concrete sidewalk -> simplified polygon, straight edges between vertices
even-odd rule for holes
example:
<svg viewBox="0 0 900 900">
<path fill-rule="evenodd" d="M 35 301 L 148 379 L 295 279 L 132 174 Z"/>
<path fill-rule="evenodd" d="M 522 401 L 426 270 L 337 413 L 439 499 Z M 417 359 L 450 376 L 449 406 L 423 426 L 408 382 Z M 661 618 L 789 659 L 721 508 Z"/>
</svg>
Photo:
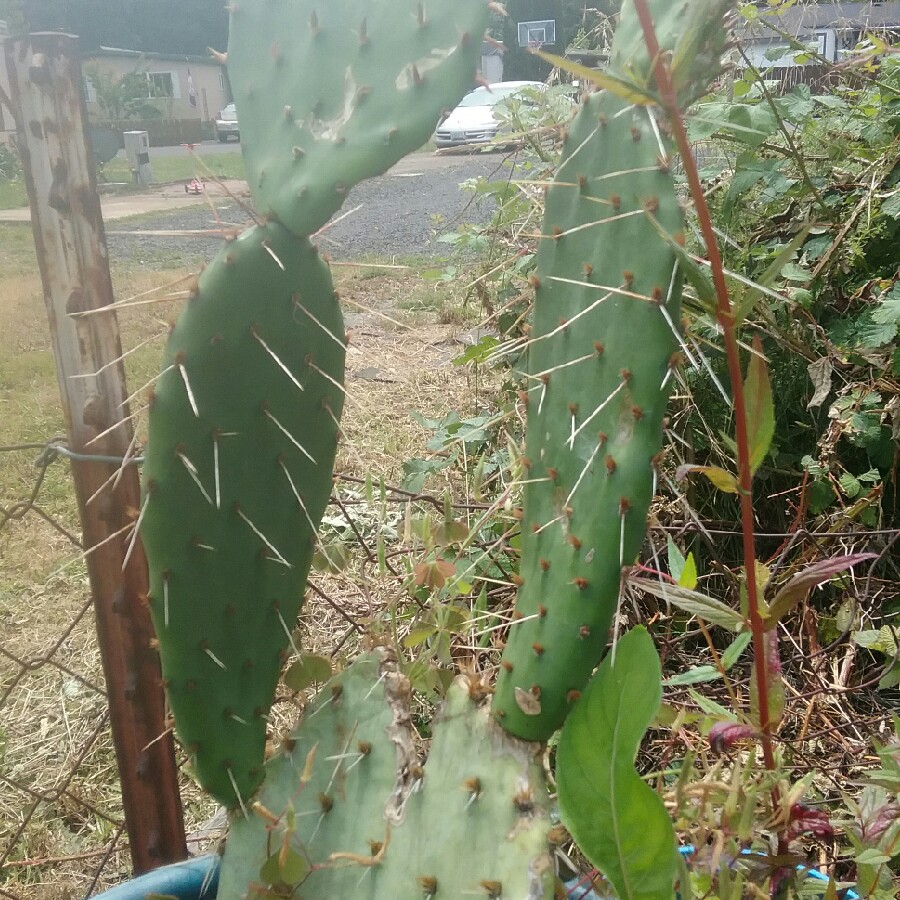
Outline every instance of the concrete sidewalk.
<svg viewBox="0 0 900 900">
<path fill-rule="evenodd" d="M 189 194 L 185 192 L 183 183 L 164 185 L 139 194 L 116 195 L 101 195 L 101 205 L 104 221 L 108 222 L 144 213 L 159 213 L 186 207 L 207 204 L 208 198 L 215 202 L 220 202 L 229 198 L 249 199 L 249 192 L 246 182 L 239 180 L 226 180 L 220 183 L 210 182 L 205 183 L 206 196 Z M 17 209 L 0 211 L 0 223 L 30 223 L 30 208 Z"/>
<path fill-rule="evenodd" d="M 222 182 L 206 181 L 207 196 L 186 194 L 184 188 L 184 182 L 162 185 L 144 192 L 121 195 L 101 195 L 101 204 L 104 220 L 108 222 L 146 213 L 161 213 L 187 207 L 207 204 L 207 197 L 215 202 L 222 202 L 231 196 L 241 200 L 250 200 L 249 190 L 245 180 L 226 180 Z M 435 170 L 449 168 L 466 168 L 478 155 L 471 152 L 459 153 L 425 153 L 412 154 L 404 158 L 387 173 L 387 177 L 404 178 L 414 178 Z M 0 223 L 30 223 L 30 210 L 26 208 L 7 210 L 0 210 Z M 498 161 L 498 168 L 502 163 L 502 157 L 495 157 Z"/>
</svg>

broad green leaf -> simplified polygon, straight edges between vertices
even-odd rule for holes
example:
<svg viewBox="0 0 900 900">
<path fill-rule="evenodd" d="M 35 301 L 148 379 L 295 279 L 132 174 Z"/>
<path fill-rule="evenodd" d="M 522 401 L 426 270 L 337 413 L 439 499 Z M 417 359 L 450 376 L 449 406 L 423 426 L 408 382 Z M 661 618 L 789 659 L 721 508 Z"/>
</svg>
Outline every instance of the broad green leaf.
<svg viewBox="0 0 900 900">
<path fill-rule="evenodd" d="M 678 586 L 643 578 L 633 577 L 628 580 L 631 585 L 647 592 L 691 614 L 699 617 L 710 623 L 715 624 L 736 632 L 741 631 L 745 624 L 743 617 L 737 612 L 719 601 L 699 592 Z"/>
<path fill-rule="evenodd" d="M 672 900 L 677 869 L 674 830 L 661 797 L 644 782 L 634 768 L 634 760 L 643 735 L 657 713 L 662 696 L 660 663 L 651 638 L 643 627 L 635 628 L 619 641 L 614 654 L 609 653 L 563 726 L 557 750 L 557 778 L 561 818 L 583 853 L 614 886 L 621 900 Z"/>
<path fill-rule="evenodd" d="M 774 406 L 767 364 L 763 355 L 761 339 L 756 335 L 753 342 L 753 348 L 744 385 L 751 473 L 756 473 L 770 449 L 775 427 Z"/>
<path fill-rule="evenodd" d="M 314 683 L 325 683 L 332 675 L 332 662 L 328 657 L 312 654 L 303 654 L 298 660 L 289 667 L 284 676 L 284 683 L 291 691 L 302 691 Z"/>
<path fill-rule="evenodd" d="M 663 683 L 667 686 L 681 686 L 704 683 L 710 682 L 721 678 L 721 672 L 715 666 L 709 665 L 694 667 L 682 673 L 665 679 Z"/>
</svg>

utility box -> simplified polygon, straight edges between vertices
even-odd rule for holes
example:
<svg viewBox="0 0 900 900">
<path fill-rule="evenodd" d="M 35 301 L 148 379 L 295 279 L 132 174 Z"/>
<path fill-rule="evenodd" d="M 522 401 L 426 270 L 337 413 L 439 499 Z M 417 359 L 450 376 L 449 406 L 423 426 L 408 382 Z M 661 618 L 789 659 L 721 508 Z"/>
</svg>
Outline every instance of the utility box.
<svg viewBox="0 0 900 900">
<path fill-rule="evenodd" d="M 149 152 L 150 148 L 149 134 L 145 131 L 128 131 L 123 134 L 126 157 L 133 174 L 134 182 L 140 186 L 147 187 L 153 182 L 153 177 L 150 162 Z"/>
</svg>

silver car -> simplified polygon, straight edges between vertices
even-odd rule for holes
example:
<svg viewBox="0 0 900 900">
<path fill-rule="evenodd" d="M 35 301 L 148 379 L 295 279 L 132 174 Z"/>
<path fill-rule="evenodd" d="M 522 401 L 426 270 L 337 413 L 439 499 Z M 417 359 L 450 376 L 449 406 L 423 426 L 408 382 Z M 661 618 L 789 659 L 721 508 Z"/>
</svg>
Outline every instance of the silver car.
<svg viewBox="0 0 900 900">
<path fill-rule="evenodd" d="M 500 126 L 493 109 L 500 102 L 521 93 L 524 88 L 542 90 L 546 87 L 542 82 L 530 81 L 497 82 L 487 87 L 479 87 L 467 94 L 460 103 L 438 126 L 433 139 L 438 149 L 468 145 L 490 143 L 496 136 Z"/>
</svg>

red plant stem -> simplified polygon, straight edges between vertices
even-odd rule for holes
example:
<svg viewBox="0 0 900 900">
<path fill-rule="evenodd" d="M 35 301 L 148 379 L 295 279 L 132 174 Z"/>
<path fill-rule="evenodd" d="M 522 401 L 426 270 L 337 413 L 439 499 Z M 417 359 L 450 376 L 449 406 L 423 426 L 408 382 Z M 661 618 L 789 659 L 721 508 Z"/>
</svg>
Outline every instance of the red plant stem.
<svg viewBox="0 0 900 900">
<path fill-rule="evenodd" d="M 760 613 L 758 590 L 756 581 L 753 500 L 747 415 L 736 326 L 725 277 L 724 267 L 696 164 L 693 156 L 668 65 L 661 52 L 653 23 L 646 0 L 634 0 L 662 102 L 668 114 L 696 210 L 707 253 L 717 297 L 717 318 L 723 330 L 728 369 L 733 391 L 743 547 L 749 616 L 752 636 L 760 722 L 761 741 L 765 766 L 771 771 L 776 770 L 769 710 L 764 620 Z M 772 793 L 777 808 L 778 790 Z"/>
</svg>

